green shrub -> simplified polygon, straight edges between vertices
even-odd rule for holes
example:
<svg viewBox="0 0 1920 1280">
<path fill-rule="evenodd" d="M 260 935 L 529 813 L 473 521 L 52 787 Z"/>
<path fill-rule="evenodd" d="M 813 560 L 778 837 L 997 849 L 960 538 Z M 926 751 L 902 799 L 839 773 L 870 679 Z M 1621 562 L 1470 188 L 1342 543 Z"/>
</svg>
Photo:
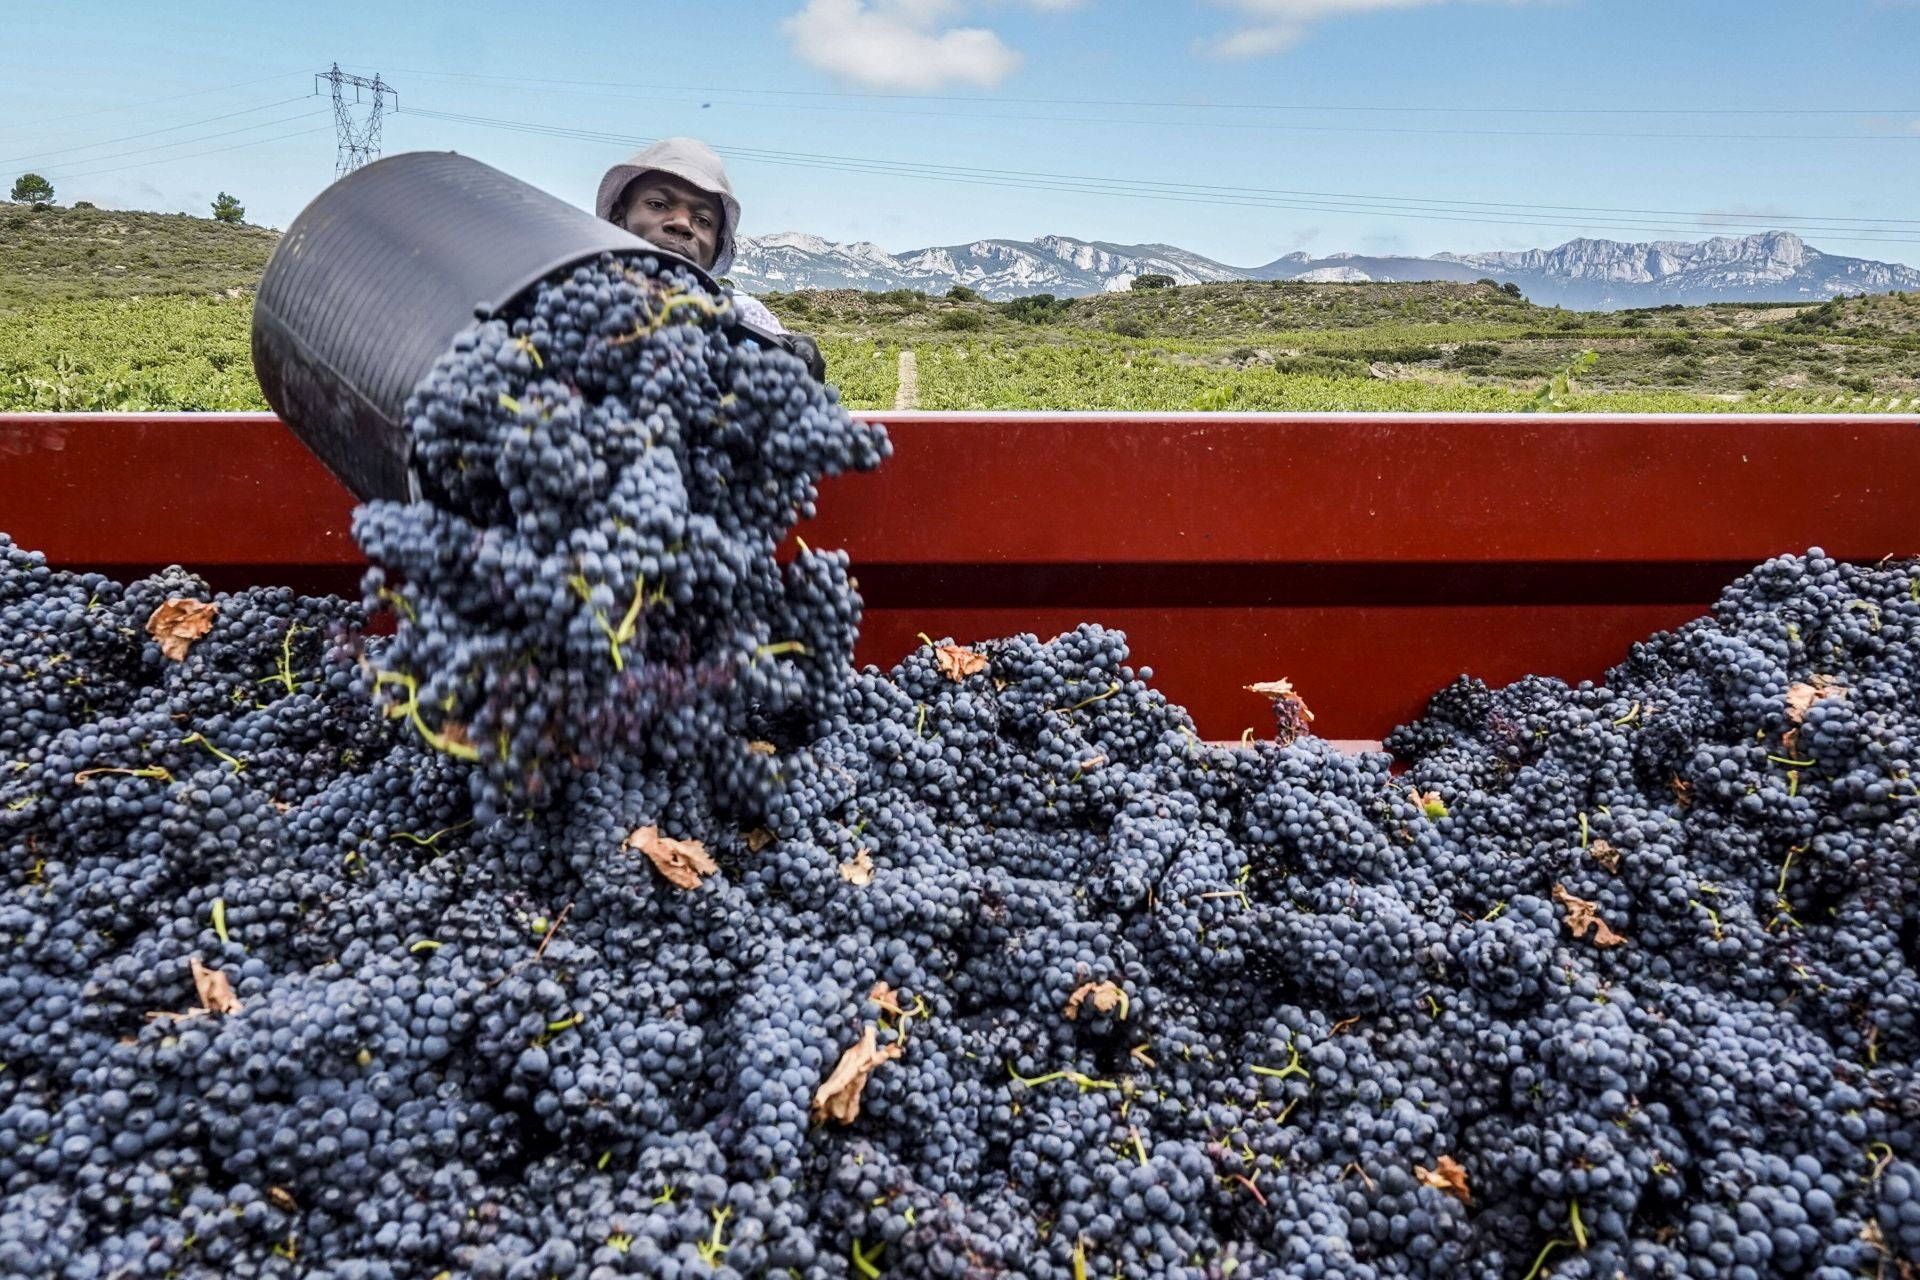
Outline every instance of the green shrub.
<svg viewBox="0 0 1920 1280">
<path fill-rule="evenodd" d="M 981 300 L 980 295 L 972 288 L 962 285 L 955 285 L 945 293 L 946 300 L 958 302 L 977 302 Z"/>
<path fill-rule="evenodd" d="M 1281 356 L 1274 363 L 1274 371 L 1279 374 L 1343 378 L 1365 378 L 1368 372 L 1366 364 L 1362 361 L 1315 355 Z"/>
<path fill-rule="evenodd" d="M 1354 355 L 1366 360 L 1388 363 L 1422 363 L 1442 360 L 1445 354 L 1437 347 L 1429 344 L 1413 345 L 1388 345 L 1356 349 Z M 1493 348 L 1493 354 L 1498 354 L 1498 348 Z"/>
<path fill-rule="evenodd" d="M 1175 283 L 1174 279 L 1170 275 L 1159 273 L 1147 273 L 1135 277 L 1131 283 L 1130 288 L 1134 290 L 1156 289 L 1173 287 Z"/>
<path fill-rule="evenodd" d="M 971 331 L 981 329 L 985 323 L 985 318 L 980 312 L 972 310 L 949 310 L 940 314 L 933 324 L 936 329 L 948 331 Z"/>
<path fill-rule="evenodd" d="M 1148 330 L 1144 323 L 1134 317 L 1120 317 L 1109 324 L 1109 330 L 1117 335 L 1134 338 L 1145 338 L 1148 334 Z"/>
<path fill-rule="evenodd" d="M 1502 347 L 1498 344 L 1482 342 L 1466 342 L 1458 345 L 1447 361 L 1456 368 L 1471 365 L 1485 365 L 1502 354 Z"/>
<path fill-rule="evenodd" d="M 1652 349 L 1656 354 L 1671 355 L 1686 355 L 1694 350 L 1694 343 L 1687 339 L 1678 337 L 1670 337 L 1657 340 L 1652 344 Z"/>
<path fill-rule="evenodd" d="M 1764 350 L 1767 344 L 1764 340 L 1753 337 L 1742 337 L 1737 344 L 1738 351 L 1747 352 L 1754 352 Z"/>
<path fill-rule="evenodd" d="M 1049 323 L 1062 316 L 1071 309 L 1072 299 L 1059 299 L 1049 293 L 1043 293 L 1015 298 L 995 305 L 1000 312 L 1008 318 L 1031 324 Z"/>
</svg>

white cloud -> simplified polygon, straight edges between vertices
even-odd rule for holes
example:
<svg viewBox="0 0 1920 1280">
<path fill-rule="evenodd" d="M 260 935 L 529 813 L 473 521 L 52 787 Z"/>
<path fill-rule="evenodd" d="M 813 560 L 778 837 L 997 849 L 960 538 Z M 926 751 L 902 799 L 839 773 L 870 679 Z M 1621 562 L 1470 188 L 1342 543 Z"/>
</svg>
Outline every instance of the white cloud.
<svg viewBox="0 0 1920 1280">
<path fill-rule="evenodd" d="M 1240 11 L 1247 23 L 1221 37 L 1195 42 L 1200 51 L 1220 58 L 1241 59 L 1265 56 L 1291 49 L 1306 37 L 1311 27 L 1318 23 L 1366 13 L 1424 8 L 1454 0 L 1214 0 L 1218 4 Z M 1496 0 L 1508 4 L 1527 4 L 1536 0 Z"/>
<path fill-rule="evenodd" d="M 1021 65 L 1023 57 L 987 28 L 952 25 L 965 10 L 956 0 L 810 0 L 781 26 L 801 61 L 851 84 L 870 89 L 911 91 L 963 84 L 994 88 Z M 1062 9 L 1061 0 L 1027 0 L 1040 7 Z"/>
</svg>

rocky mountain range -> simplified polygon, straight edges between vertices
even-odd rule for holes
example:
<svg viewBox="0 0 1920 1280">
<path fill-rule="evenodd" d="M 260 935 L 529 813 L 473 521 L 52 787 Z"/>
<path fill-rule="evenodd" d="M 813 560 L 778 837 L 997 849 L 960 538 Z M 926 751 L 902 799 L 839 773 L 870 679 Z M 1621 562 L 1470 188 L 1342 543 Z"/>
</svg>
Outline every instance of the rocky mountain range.
<svg viewBox="0 0 1920 1280">
<path fill-rule="evenodd" d="M 729 278 L 752 293 L 843 288 L 877 291 L 909 288 L 937 294 L 963 284 L 996 301 L 1036 293 L 1073 296 L 1128 289 L 1140 274 L 1166 274 L 1179 284 L 1245 280 L 1339 282 L 1471 281 L 1484 278 L 1517 285 L 1534 303 L 1590 310 L 1715 302 L 1821 301 L 1839 294 L 1920 289 L 1920 268 L 1820 252 L 1790 232 L 1773 231 L 1738 237 L 1636 243 L 1580 238 L 1551 249 L 1406 257 L 1292 253 L 1258 267 L 1236 267 L 1166 244 L 1126 245 L 1048 235 L 1029 241 L 996 238 L 893 254 L 869 242 L 837 243 L 797 232 L 741 238 Z"/>
</svg>

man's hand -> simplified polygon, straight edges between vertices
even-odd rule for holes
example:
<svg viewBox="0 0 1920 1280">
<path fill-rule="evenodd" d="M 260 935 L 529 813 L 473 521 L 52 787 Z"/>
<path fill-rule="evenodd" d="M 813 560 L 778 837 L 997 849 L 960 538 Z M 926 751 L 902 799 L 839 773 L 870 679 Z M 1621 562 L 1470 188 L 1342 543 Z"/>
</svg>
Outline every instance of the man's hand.
<svg viewBox="0 0 1920 1280">
<path fill-rule="evenodd" d="M 825 362 L 817 341 L 808 335 L 784 331 L 776 332 L 745 321 L 736 315 L 732 320 L 729 331 L 736 336 L 753 340 L 765 346 L 778 347 L 800 359 L 810 375 L 817 381 L 825 381 Z"/>
<path fill-rule="evenodd" d="M 825 361 L 816 340 L 808 335 L 790 332 L 780 336 L 778 340 L 788 351 L 800 359 L 815 380 L 825 382 Z"/>
</svg>

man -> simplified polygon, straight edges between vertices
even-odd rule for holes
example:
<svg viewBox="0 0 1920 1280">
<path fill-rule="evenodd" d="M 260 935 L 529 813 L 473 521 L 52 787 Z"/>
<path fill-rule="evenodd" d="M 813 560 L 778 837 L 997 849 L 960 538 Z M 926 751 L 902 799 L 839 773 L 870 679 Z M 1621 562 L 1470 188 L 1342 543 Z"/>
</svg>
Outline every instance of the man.
<svg viewBox="0 0 1920 1280">
<path fill-rule="evenodd" d="M 596 215 L 621 226 L 650 243 L 695 262 L 719 278 L 733 262 L 740 208 L 721 160 L 708 146 L 690 137 L 664 138 L 605 172 L 596 197 Z M 824 361 L 812 337 L 789 333 L 765 305 L 741 291 L 729 290 L 734 307 L 745 322 L 800 358 L 816 379 L 824 378 Z"/>
</svg>

